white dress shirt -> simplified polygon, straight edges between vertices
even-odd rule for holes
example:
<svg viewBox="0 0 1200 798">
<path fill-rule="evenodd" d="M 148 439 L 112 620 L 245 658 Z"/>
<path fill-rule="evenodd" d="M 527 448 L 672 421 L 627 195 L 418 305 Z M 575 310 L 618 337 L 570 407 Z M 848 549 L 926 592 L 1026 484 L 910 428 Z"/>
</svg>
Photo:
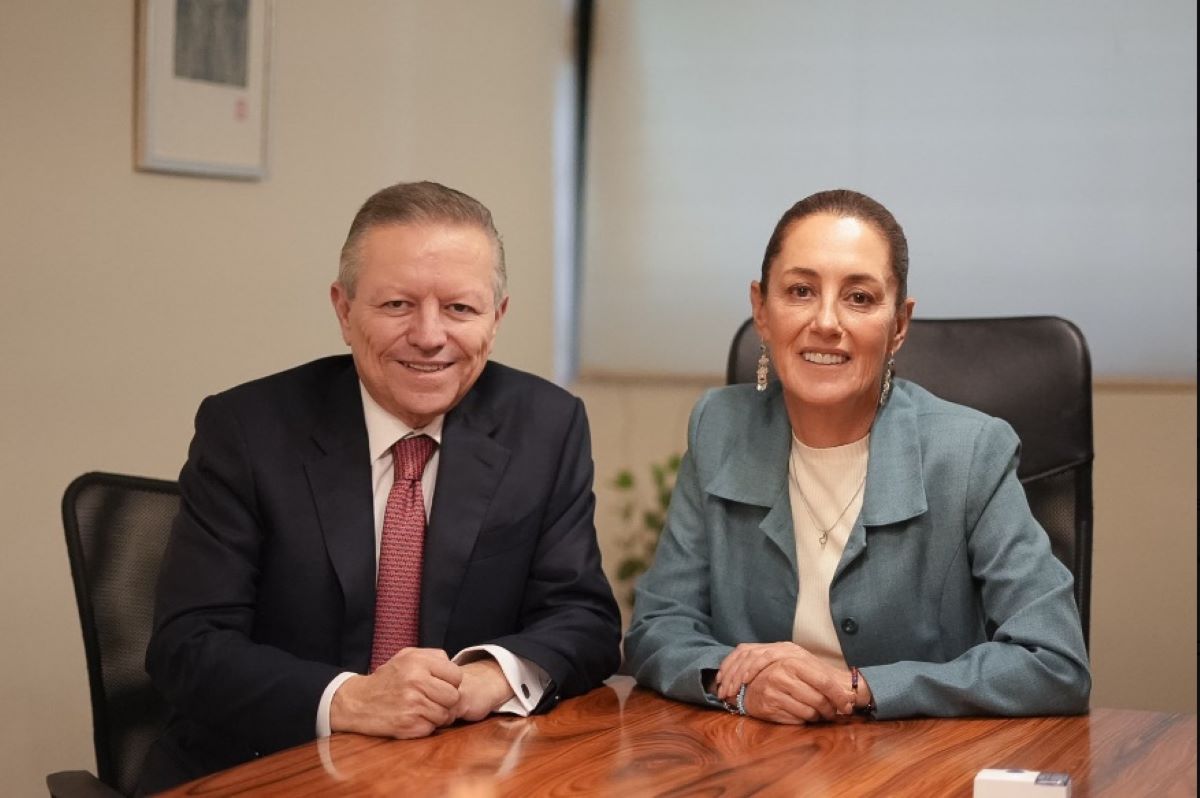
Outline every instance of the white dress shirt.
<svg viewBox="0 0 1200 798">
<path fill-rule="evenodd" d="M 428 435 L 439 444 L 428 462 L 422 475 L 421 486 L 426 517 L 428 522 L 436 484 L 444 415 L 438 416 L 423 428 L 413 429 L 377 404 L 360 381 L 360 389 L 369 443 L 374 516 L 376 564 L 377 572 L 384 515 L 388 496 L 394 481 L 393 445 L 400 439 L 416 434 Z M 466 647 L 451 659 L 460 665 L 490 656 L 498 663 L 514 695 L 495 711 L 526 716 L 536 707 L 550 681 L 548 674 L 536 664 L 515 655 L 496 644 Z M 357 674 L 345 672 L 334 678 L 326 688 L 319 703 L 316 724 L 317 737 L 327 737 L 330 733 L 330 710 L 334 693 L 347 680 Z"/>
</svg>

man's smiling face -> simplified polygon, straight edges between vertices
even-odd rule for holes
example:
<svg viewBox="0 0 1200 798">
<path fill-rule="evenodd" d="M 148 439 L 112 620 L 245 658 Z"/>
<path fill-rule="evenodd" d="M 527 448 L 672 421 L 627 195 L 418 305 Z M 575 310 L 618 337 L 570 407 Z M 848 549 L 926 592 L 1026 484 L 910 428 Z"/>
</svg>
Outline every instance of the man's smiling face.
<svg viewBox="0 0 1200 798">
<path fill-rule="evenodd" d="M 473 226 L 432 224 L 390 224 L 365 231 L 357 247 L 357 277 L 352 293 L 335 281 L 330 294 L 345 342 L 350 346 L 359 377 L 376 403 L 409 425 L 418 429 L 456 405 L 476 381 L 490 355 L 498 326 L 508 301 L 495 295 L 498 248 L 487 232 Z"/>
</svg>

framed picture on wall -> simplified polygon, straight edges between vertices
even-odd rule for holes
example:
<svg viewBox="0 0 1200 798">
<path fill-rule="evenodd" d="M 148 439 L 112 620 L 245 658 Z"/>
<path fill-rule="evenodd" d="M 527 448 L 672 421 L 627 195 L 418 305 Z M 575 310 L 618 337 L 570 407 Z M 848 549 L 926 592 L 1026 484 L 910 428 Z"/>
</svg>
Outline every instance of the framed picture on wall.
<svg viewBox="0 0 1200 798">
<path fill-rule="evenodd" d="M 136 135 L 136 167 L 143 170 L 254 180 L 265 177 L 267 154 L 267 111 L 271 16 L 271 0 L 138 0 Z"/>
</svg>

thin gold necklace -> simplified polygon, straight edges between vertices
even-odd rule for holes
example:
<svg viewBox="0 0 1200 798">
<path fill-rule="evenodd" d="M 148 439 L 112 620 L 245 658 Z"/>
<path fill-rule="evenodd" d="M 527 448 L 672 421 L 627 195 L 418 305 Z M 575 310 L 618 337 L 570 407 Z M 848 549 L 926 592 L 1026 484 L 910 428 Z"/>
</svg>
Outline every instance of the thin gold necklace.
<svg viewBox="0 0 1200 798">
<path fill-rule="evenodd" d="M 826 528 L 822 529 L 811 508 L 811 504 L 803 490 L 797 477 L 793 473 L 792 478 L 804 503 L 806 511 L 814 526 L 819 533 L 818 542 L 823 549 L 828 540 L 829 533 L 836 527 L 865 486 L 866 475 L 865 471 L 862 480 L 833 523 Z"/>
</svg>

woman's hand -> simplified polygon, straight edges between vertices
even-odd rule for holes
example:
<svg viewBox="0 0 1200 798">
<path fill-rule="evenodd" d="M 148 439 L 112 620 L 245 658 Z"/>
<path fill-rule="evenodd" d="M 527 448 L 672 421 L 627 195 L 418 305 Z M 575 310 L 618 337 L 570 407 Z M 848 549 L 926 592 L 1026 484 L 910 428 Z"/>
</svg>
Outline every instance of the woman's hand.
<svg viewBox="0 0 1200 798">
<path fill-rule="evenodd" d="M 747 715 L 779 723 L 795 724 L 835 719 L 838 715 L 853 714 L 856 694 L 850 689 L 849 673 L 827 665 L 802 649 L 804 657 L 790 656 L 779 659 L 765 666 L 747 686 L 744 703 Z"/>
<path fill-rule="evenodd" d="M 823 719 L 828 720 L 840 714 L 852 714 L 856 696 L 850 688 L 851 680 L 849 672 L 826 664 L 803 647 L 790 642 L 740 644 L 722 661 L 715 683 L 715 693 L 722 701 L 731 701 L 743 684 L 748 685 L 745 704 L 749 714 L 778 722 L 798 723 Z"/>
<path fill-rule="evenodd" d="M 777 642 L 773 643 L 741 643 L 722 661 L 716 677 L 714 687 L 716 696 L 723 701 L 732 701 L 743 684 L 749 684 L 767 666 L 781 659 L 791 656 L 811 656 L 804 648 L 791 642 Z"/>
</svg>

